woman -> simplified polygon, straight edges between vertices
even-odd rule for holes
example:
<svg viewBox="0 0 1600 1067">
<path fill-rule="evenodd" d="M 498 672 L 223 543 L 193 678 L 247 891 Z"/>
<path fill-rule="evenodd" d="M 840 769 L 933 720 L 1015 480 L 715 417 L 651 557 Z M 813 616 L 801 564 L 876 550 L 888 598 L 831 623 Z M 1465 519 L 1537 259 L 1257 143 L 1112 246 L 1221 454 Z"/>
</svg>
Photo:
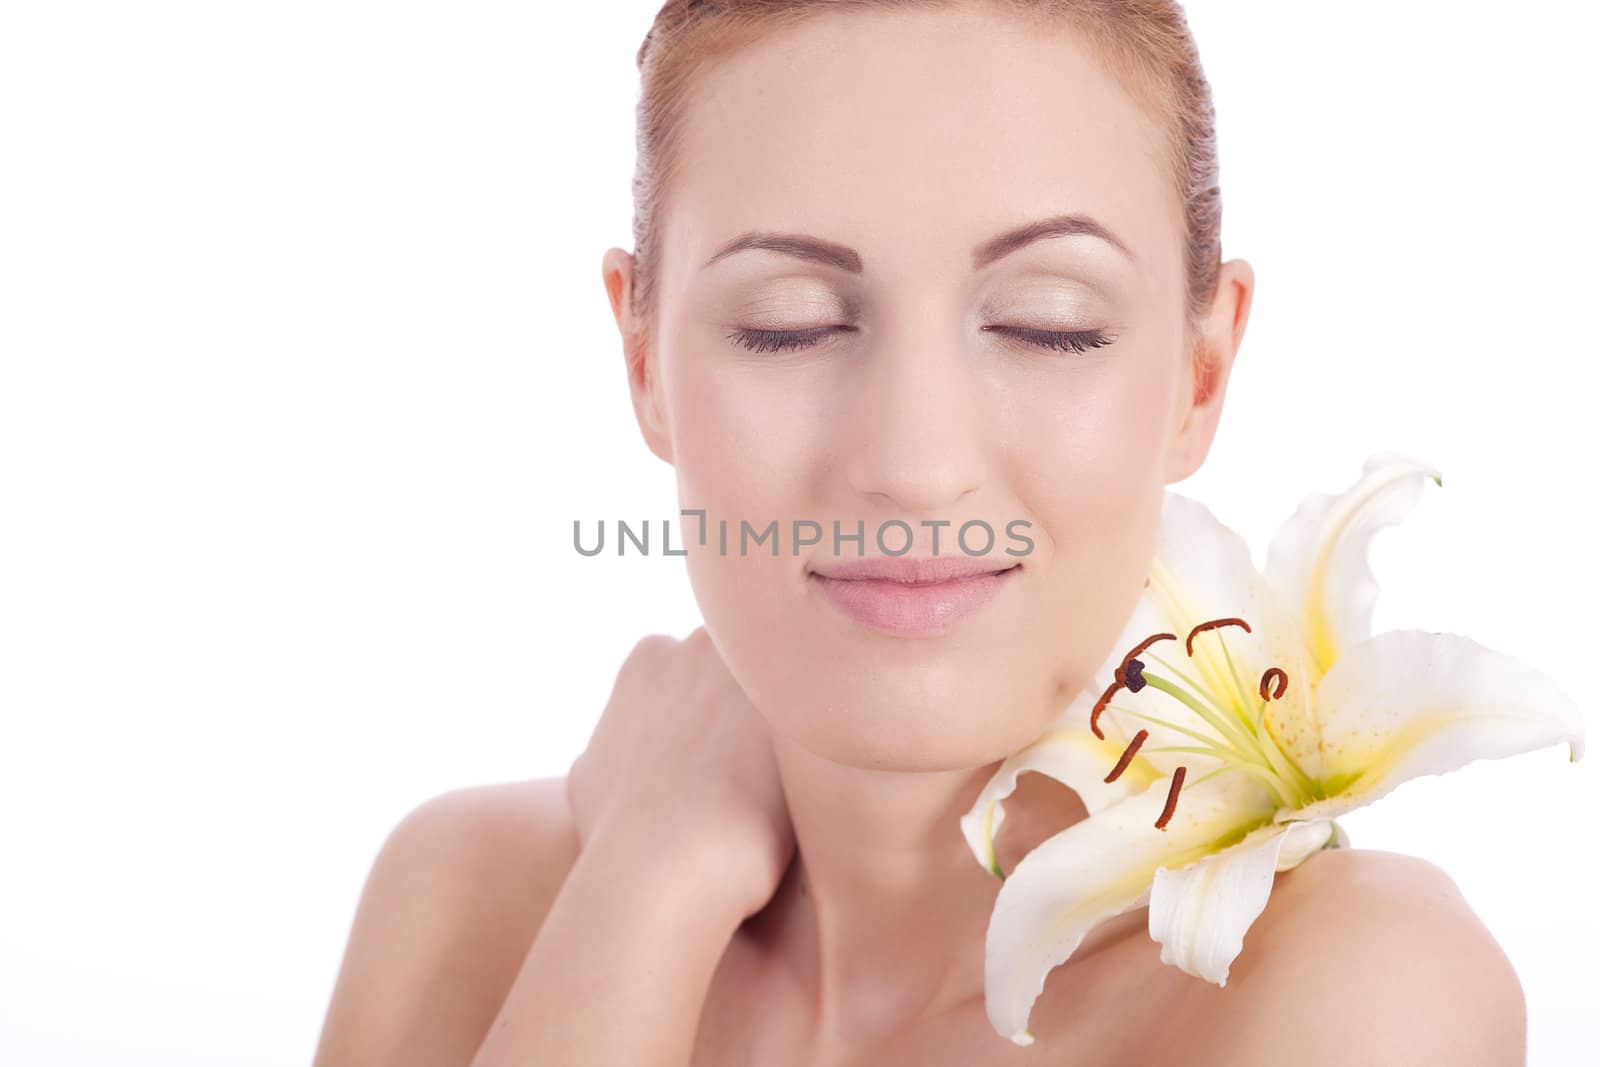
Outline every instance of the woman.
<svg viewBox="0 0 1600 1067">
<path fill-rule="evenodd" d="M 1181 13 L 1171 2 L 676 2 L 664 7 L 644 45 L 634 254 L 608 250 L 603 279 L 622 334 L 631 399 L 648 448 L 675 468 L 685 519 L 680 540 L 706 625 L 683 640 L 647 636 L 624 664 L 592 741 L 566 778 L 461 790 L 424 803 L 389 836 L 366 887 L 319 1048 L 318 1064 L 1184 1064 L 1521 1063 L 1523 998 L 1511 965 L 1440 870 L 1408 857 L 1355 850 L 1324 851 L 1283 875 L 1223 990 L 1162 964 L 1139 908 L 1099 927 L 1050 979 L 1031 1016 L 1036 1046 L 1011 1045 L 985 1019 L 983 945 L 999 882 L 976 865 L 956 825 L 1001 760 L 1037 736 L 1107 657 L 1144 585 L 1165 487 L 1194 473 L 1209 450 L 1254 290 L 1250 266 L 1220 259 L 1220 210 L 1209 93 Z M 1077 796 L 1041 775 L 1026 775 L 999 843 L 1002 868 L 1086 813 Z M 740 552 L 741 522 L 780 538 Z"/>
</svg>

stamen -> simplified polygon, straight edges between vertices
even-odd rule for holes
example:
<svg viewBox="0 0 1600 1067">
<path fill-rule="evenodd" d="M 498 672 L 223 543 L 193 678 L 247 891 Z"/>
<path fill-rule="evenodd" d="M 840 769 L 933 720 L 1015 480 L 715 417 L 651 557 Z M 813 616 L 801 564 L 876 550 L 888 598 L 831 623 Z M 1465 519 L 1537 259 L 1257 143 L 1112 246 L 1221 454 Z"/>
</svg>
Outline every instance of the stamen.
<svg viewBox="0 0 1600 1067">
<path fill-rule="evenodd" d="M 1281 698 L 1286 690 L 1287 682 L 1287 673 L 1278 667 L 1274 666 L 1269 668 L 1263 673 L 1260 684 L 1260 694 L 1263 699 L 1273 700 Z M 1269 679 L 1273 679 L 1275 675 L 1276 687 L 1269 697 L 1268 691 Z"/>
<path fill-rule="evenodd" d="M 1176 635 L 1169 633 L 1158 633 L 1143 640 L 1125 655 L 1122 661 L 1124 666 L 1152 645 L 1161 640 L 1168 639 L 1176 640 Z"/>
<path fill-rule="evenodd" d="M 1146 684 L 1142 675 L 1143 663 L 1133 658 L 1159 640 L 1168 639 L 1176 640 L 1176 634 L 1158 633 L 1143 640 L 1125 655 L 1121 663 L 1114 671 L 1114 679 L 1093 706 L 1089 722 L 1091 730 L 1098 739 L 1104 740 L 1105 736 L 1099 725 L 1099 718 L 1118 689 L 1125 687 L 1136 694 Z"/>
<path fill-rule="evenodd" d="M 1173 773 L 1164 809 L 1154 825 L 1158 829 L 1165 830 L 1167 824 L 1175 811 L 1178 795 L 1183 783 L 1186 773 L 1186 766 L 1178 766 Z"/>
<path fill-rule="evenodd" d="M 1125 771 L 1140 748 L 1149 735 L 1149 731 L 1141 728 L 1135 735 L 1120 757 L 1115 766 L 1104 780 L 1107 783 L 1112 783 Z"/>
<path fill-rule="evenodd" d="M 1247 622 L 1241 618 L 1231 617 L 1207 621 L 1197 625 L 1189 633 L 1186 640 L 1186 653 L 1192 657 L 1192 644 L 1195 636 L 1199 633 L 1229 625 L 1236 625 L 1242 627 L 1247 633 L 1252 631 Z"/>
<path fill-rule="evenodd" d="M 1123 673 L 1120 666 L 1114 673 L 1114 680 L 1097 700 L 1092 710 L 1089 722 L 1091 730 L 1098 739 L 1105 740 L 1105 735 L 1098 723 L 1100 716 L 1114 695 L 1123 685 Z"/>
</svg>

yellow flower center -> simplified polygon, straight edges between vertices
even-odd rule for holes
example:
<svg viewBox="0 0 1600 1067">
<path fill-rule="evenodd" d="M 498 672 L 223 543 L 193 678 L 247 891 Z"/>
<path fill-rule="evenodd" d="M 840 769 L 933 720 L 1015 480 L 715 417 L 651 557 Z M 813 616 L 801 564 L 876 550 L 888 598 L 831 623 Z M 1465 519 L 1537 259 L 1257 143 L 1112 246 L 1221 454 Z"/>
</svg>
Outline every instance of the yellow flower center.
<svg viewBox="0 0 1600 1067">
<path fill-rule="evenodd" d="M 1134 718 L 1158 724 L 1195 739 L 1200 744 L 1162 746 L 1149 752 L 1182 752 L 1209 755 L 1222 764 L 1191 785 L 1233 769 L 1256 777 L 1272 792 L 1280 807 L 1299 807 L 1317 798 L 1321 791 L 1263 724 L 1267 704 L 1283 697 L 1290 680 L 1280 666 L 1269 666 L 1260 677 L 1255 700 L 1246 690 L 1220 633 L 1216 635 L 1238 694 L 1216 694 L 1153 653 L 1148 657 L 1166 669 L 1173 677 L 1150 673 L 1139 656 L 1159 641 L 1178 639 L 1174 633 L 1157 633 L 1143 640 L 1125 655 L 1114 673 L 1114 680 L 1097 701 L 1090 715 L 1090 728 L 1098 738 L 1105 739 L 1098 720 L 1107 707 Z M 1210 733 L 1135 709 L 1110 704 L 1112 697 L 1122 689 L 1135 694 L 1149 685 L 1174 697 L 1212 729 Z M 1234 625 L 1251 632 L 1250 626 L 1243 618 L 1229 617 L 1201 622 L 1190 631 L 1185 642 L 1186 655 L 1193 658 L 1196 635 Z M 1188 769 L 1179 765 L 1172 774 L 1167 801 L 1154 827 L 1164 830 L 1173 815 Z M 1113 782 L 1125 771 L 1150 735 L 1147 729 L 1137 731 L 1104 781 Z"/>
</svg>

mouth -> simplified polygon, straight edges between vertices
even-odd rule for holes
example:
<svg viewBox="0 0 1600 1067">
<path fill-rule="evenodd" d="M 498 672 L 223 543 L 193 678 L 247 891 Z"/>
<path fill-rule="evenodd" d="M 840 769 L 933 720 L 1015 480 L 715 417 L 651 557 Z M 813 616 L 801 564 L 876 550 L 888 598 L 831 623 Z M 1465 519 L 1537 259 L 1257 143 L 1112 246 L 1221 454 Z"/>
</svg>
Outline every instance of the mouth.
<svg viewBox="0 0 1600 1067">
<path fill-rule="evenodd" d="M 807 571 L 808 585 L 818 590 L 826 601 L 848 618 L 876 632 L 899 637 L 934 637 L 943 635 L 990 604 L 1006 585 L 1012 584 L 1023 566 L 1019 561 L 995 568 L 994 561 L 954 556 L 947 561 L 936 558 L 920 560 L 897 559 L 856 561 Z"/>
</svg>

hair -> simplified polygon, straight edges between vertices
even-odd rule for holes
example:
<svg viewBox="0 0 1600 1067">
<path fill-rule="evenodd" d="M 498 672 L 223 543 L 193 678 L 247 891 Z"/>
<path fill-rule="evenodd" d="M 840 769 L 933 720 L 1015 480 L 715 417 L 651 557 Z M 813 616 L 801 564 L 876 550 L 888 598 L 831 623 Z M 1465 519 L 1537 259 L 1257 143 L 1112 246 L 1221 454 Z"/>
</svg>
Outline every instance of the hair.
<svg viewBox="0 0 1600 1067">
<path fill-rule="evenodd" d="M 1155 119 L 1167 135 L 1169 164 L 1185 221 L 1186 318 L 1192 327 L 1214 298 L 1220 265 L 1221 204 L 1212 96 L 1185 15 L 1176 0 L 978 0 L 1041 25 L 1061 23 L 1080 33 L 1129 95 Z M 758 37 L 826 12 L 855 10 L 934 9 L 949 7 L 964 0 L 666 0 L 635 56 L 642 79 L 637 114 L 633 233 L 634 245 L 633 311 L 640 325 L 636 343 L 643 349 L 654 330 L 660 256 L 659 225 L 678 166 L 683 120 L 695 71 Z"/>
</svg>

